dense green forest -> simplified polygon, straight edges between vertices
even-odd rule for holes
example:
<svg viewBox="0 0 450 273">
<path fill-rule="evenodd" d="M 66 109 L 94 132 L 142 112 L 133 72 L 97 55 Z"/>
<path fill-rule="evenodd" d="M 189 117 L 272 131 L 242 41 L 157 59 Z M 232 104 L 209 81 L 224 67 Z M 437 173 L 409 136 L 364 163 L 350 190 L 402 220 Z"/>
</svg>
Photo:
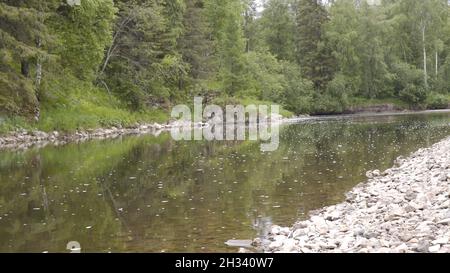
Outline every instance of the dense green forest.
<svg viewBox="0 0 450 273">
<path fill-rule="evenodd" d="M 332 1 L 304 0 L 21 0 L 0 0 L 0 132 L 18 127 L 34 126 L 44 130 L 69 130 L 102 126 L 125 125 L 141 121 L 166 121 L 172 105 L 192 101 L 194 96 L 200 95 L 217 104 L 275 102 L 294 114 L 328 114 L 345 112 L 353 106 L 387 102 L 413 109 L 445 108 L 449 105 L 450 83 L 450 37 L 449 4 L 447 0 L 338 0 Z"/>
</svg>

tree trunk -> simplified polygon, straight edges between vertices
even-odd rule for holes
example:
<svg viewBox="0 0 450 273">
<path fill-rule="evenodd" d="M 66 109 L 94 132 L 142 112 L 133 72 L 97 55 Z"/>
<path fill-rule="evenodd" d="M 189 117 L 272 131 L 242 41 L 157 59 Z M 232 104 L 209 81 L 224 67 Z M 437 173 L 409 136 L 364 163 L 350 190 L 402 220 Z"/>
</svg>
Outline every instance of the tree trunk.
<svg viewBox="0 0 450 273">
<path fill-rule="evenodd" d="M 425 88 L 428 88 L 428 81 L 427 64 L 427 55 L 425 39 L 425 31 L 426 29 L 424 24 L 422 27 L 422 32 L 423 50 L 423 62 L 424 78 L 424 82 Z"/>
<path fill-rule="evenodd" d="M 438 77 L 438 52 L 436 49 L 435 56 L 435 76 L 437 80 Z"/>
<path fill-rule="evenodd" d="M 26 60 L 22 60 L 21 63 L 21 74 L 26 77 L 27 77 L 28 79 L 30 70 L 29 66 L 29 62 Z"/>
<path fill-rule="evenodd" d="M 36 87 L 38 91 L 41 83 L 42 77 L 42 65 L 40 56 L 37 57 L 36 66 Z M 37 48 L 41 48 L 41 40 L 42 39 L 38 38 L 36 44 L 37 44 Z"/>
</svg>

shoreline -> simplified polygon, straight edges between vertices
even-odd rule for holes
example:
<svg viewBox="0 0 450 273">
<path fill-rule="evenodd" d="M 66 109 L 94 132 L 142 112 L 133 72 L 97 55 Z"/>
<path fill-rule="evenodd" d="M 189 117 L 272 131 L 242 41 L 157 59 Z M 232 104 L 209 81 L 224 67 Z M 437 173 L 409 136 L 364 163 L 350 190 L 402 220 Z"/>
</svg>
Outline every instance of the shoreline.
<svg viewBox="0 0 450 273">
<path fill-rule="evenodd" d="M 154 123 L 144 123 L 126 127 L 120 127 L 100 128 L 74 131 L 74 133 L 69 133 L 57 131 L 49 132 L 45 132 L 37 130 L 32 131 L 20 130 L 8 133 L 4 135 L 0 135 L 0 150 L 9 149 L 26 149 L 36 145 L 45 146 L 49 144 L 57 145 L 61 145 L 72 142 L 81 142 L 93 139 L 102 139 L 115 138 L 120 136 L 133 135 L 144 135 L 149 134 L 157 136 L 161 133 L 169 131 L 174 128 L 181 128 L 190 127 L 194 129 L 204 127 L 208 122 L 196 124 L 190 122 L 184 123 L 177 121 L 164 124 Z M 380 116 L 387 115 L 403 115 L 433 113 L 450 113 L 450 109 L 440 109 L 442 110 L 404 111 L 372 112 L 362 112 L 350 114 L 328 115 L 323 115 L 311 116 L 307 115 L 297 117 L 274 119 L 281 124 L 290 124 L 303 121 L 337 119 L 342 118 Z"/>
<path fill-rule="evenodd" d="M 427 252 L 436 253 L 450 253 L 450 136 L 428 148 L 423 148 L 413 153 L 408 158 L 398 157 L 393 167 L 383 172 L 376 170 L 367 172 L 368 181 L 358 185 L 346 194 L 346 201 L 336 205 L 327 207 L 311 212 L 308 220 L 298 222 L 291 227 L 272 226 L 267 237 L 254 239 L 253 244 L 259 251 L 273 253 L 281 252 L 308 253 L 419 253 Z"/>
<path fill-rule="evenodd" d="M 120 127 L 101 128 L 84 130 L 80 130 L 73 133 L 67 133 L 56 131 L 48 133 L 41 131 L 31 131 L 21 130 L 10 133 L 0 137 L 0 150 L 11 149 L 27 149 L 36 146 L 43 147 L 49 144 L 56 145 L 62 145 L 73 142 L 83 142 L 89 140 L 113 139 L 121 136 L 138 135 L 150 135 L 157 136 L 164 132 L 168 132 L 173 129 L 178 128 L 190 128 L 191 130 L 201 128 L 205 128 L 209 126 L 208 122 L 203 122 L 199 123 L 174 121 L 166 124 L 152 123 L 136 124 L 133 126 L 124 128 Z M 293 123 L 310 119 L 310 117 L 297 117 L 295 118 L 291 118 L 269 119 L 268 122 L 276 122 L 280 124 Z"/>
</svg>

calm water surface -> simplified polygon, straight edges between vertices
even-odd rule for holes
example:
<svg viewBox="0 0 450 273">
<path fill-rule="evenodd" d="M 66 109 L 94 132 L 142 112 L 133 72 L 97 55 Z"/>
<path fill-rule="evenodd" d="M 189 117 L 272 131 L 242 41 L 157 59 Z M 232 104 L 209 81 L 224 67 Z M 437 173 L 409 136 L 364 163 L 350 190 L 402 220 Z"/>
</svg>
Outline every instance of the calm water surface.
<svg viewBox="0 0 450 273">
<path fill-rule="evenodd" d="M 389 168 L 398 155 L 406 155 L 419 148 L 431 145 L 450 134 L 450 113 L 431 113 L 409 115 L 375 116 L 323 119 L 282 126 L 279 150 L 269 153 L 262 153 L 258 142 L 174 142 L 167 133 L 159 136 L 126 137 L 119 139 L 90 142 L 22 151 L 0 151 L 0 252 L 65 252 L 68 241 L 78 241 L 84 251 L 95 252 L 236 252 L 235 248 L 228 247 L 223 243 L 230 239 L 250 239 L 265 231 L 264 227 L 272 223 L 290 225 L 310 211 L 342 201 L 346 192 L 362 181 L 367 170 Z"/>
</svg>

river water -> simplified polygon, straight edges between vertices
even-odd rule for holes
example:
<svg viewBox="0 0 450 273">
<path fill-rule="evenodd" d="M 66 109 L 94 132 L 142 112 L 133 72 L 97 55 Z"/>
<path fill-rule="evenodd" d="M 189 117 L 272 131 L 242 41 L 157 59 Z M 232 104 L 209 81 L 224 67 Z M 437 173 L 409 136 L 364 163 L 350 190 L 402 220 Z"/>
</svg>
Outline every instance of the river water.
<svg viewBox="0 0 450 273">
<path fill-rule="evenodd" d="M 367 170 L 389 168 L 398 155 L 407 155 L 419 148 L 429 146 L 450 134 L 450 112 L 401 115 L 367 115 L 332 118 L 325 117 L 283 126 L 280 130 L 280 148 L 273 152 L 260 152 L 260 143 L 249 141 L 174 141 L 168 133 L 157 136 L 136 136 L 66 145 L 16 151 L 6 150 L 0 151 L 0 252 L 66 252 L 67 242 L 77 241 L 85 252 L 237 252 L 236 248 L 225 245 L 228 239 L 251 239 L 263 234 L 269 224 L 291 225 L 298 219 L 305 218 L 309 211 L 343 201 L 345 193 L 364 180 Z"/>
</svg>

